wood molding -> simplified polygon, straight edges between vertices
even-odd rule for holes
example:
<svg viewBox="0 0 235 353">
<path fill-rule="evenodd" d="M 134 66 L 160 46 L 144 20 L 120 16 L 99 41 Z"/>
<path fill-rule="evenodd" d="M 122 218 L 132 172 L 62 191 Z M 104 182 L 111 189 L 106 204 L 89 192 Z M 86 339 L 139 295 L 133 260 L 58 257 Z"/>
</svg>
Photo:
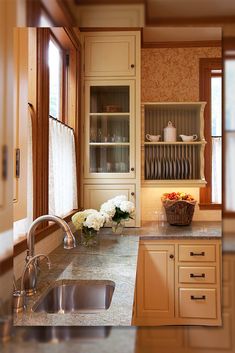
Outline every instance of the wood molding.
<svg viewBox="0 0 235 353">
<path fill-rule="evenodd" d="M 64 0 L 40 0 L 41 3 L 46 10 L 49 15 L 53 20 L 53 21 L 57 27 L 64 26 L 72 27 L 77 25 L 75 18 L 67 5 Z"/>
<path fill-rule="evenodd" d="M 205 139 L 207 143 L 205 147 L 205 177 L 207 184 L 205 188 L 200 188 L 200 205 L 207 205 L 211 204 L 211 174 L 212 176 L 211 170 L 212 160 L 211 153 L 212 155 L 211 134 L 211 103 L 210 96 L 211 90 L 210 83 L 211 73 L 211 69 L 222 69 L 222 58 L 201 58 L 199 61 L 199 97 L 200 101 L 206 101 L 207 103 L 205 107 L 204 116 L 204 133 Z"/>
<path fill-rule="evenodd" d="M 199 203 L 199 209 L 202 210 L 222 210 L 222 206 L 221 204 L 217 204 L 211 203 L 207 204 Z"/>
<path fill-rule="evenodd" d="M 82 32 L 106 32 L 115 31 L 119 32 L 126 31 L 142 31 L 142 28 L 138 27 L 79 27 L 81 33 Z"/>
<path fill-rule="evenodd" d="M 74 2 L 78 5 L 122 5 L 139 4 L 143 4 L 147 1 L 145 0 L 108 0 L 74 0 Z"/>
<path fill-rule="evenodd" d="M 13 256 L 10 256 L 0 261 L 0 276 L 1 276 L 8 272 L 8 271 L 12 271 L 13 267 Z"/>
<path fill-rule="evenodd" d="M 176 41 L 156 42 L 144 42 L 143 41 L 142 48 L 181 48 L 200 47 L 221 47 L 222 45 L 222 41 L 218 40 L 209 40 L 205 41 L 201 40 L 203 41 Z"/>
<path fill-rule="evenodd" d="M 155 17 L 157 18 L 150 19 L 150 15 L 149 17 L 148 12 L 146 9 L 147 16 L 146 14 L 146 24 L 147 26 L 170 27 L 168 26 L 175 27 L 182 27 L 186 26 L 190 27 L 195 26 L 207 26 L 212 27 L 216 26 L 223 27 L 224 24 L 233 24 L 235 21 L 235 16 L 229 16 L 207 17 L 196 17 L 198 18 L 193 17 L 171 18 L 172 17 L 166 18 L 161 18 Z"/>
<path fill-rule="evenodd" d="M 34 184 L 33 189 L 34 201 L 34 219 L 44 214 L 48 214 L 48 171 L 49 139 L 49 122 L 48 124 L 49 116 L 49 70 L 47 62 L 50 31 L 46 28 L 38 28 L 37 31 L 37 102 L 35 118 L 33 125 L 33 166 Z"/>
</svg>

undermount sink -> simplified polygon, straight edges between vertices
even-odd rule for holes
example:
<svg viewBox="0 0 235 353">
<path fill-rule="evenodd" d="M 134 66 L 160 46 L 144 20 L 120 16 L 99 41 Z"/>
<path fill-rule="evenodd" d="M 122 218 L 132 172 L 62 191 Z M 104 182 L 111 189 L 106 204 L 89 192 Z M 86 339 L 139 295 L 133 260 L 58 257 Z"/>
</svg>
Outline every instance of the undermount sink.
<svg viewBox="0 0 235 353">
<path fill-rule="evenodd" d="M 109 336 L 111 331 L 111 327 L 106 326 L 88 327 L 74 327 L 53 326 L 49 327 L 15 327 L 14 330 L 14 334 L 16 341 L 30 342 L 55 343 L 59 342 L 75 340 L 80 340 L 78 341 L 84 340 L 87 342 L 91 341 L 95 339 L 104 339 Z"/>
<path fill-rule="evenodd" d="M 111 281 L 95 280 L 61 280 L 54 283 L 32 308 L 33 312 L 60 313 L 68 313 L 76 311 L 84 313 L 91 313 L 103 310 L 107 310 L 110 306 L 115 286 L 115 283 Z"/>
</svg>

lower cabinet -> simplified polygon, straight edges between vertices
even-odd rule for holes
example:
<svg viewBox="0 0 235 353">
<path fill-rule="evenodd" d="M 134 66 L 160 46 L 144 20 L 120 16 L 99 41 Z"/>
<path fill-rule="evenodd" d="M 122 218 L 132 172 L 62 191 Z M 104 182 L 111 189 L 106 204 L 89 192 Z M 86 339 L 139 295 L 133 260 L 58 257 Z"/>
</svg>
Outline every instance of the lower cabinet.
<svg viewBox="0 0 235 353">
<path fill-rule="evenodd" d="M 206 325 L 217 326 L 221 325 L 221 241 L 216 239 L 204 240 L 195 239 L 193 240 L 174 239 L 170 240 L 140 240 L 136 285 L 136 290 L 133 314 L 133 325 L 142 325 L 146 326 L 163 325 L 182 325 L 186 324 L 197 325 Z"/>
<path fill-rule="evenodd" d="M 99 210 L 102 203 L 103 203 L 116 196 L 121 195 L 126 195 L 128 200 L 133 201 L 136 206 L 136 215 L 135 220 L 131 220 L 126 223 L 126 226 L 132 227 L 139 226 L 139 208 L 137 204 L 136 193 L 136 188 L 135 184 L 121 184 L 117 185 L 111 184 L 85 184 L 84 187 L 84 208 L 93 208 Z"/>
<path fill-rule="evenodd" d="M 222 286 L 223 295 L 222 310 L 222 326 L 216 327 L 206 327 L 202 325 L 198 326 L 179 326 L 145 327 L 140 327 L 137 329 L 136 338 L 135 353 L 157 353 L 155 352 L 167 353 L 235 353 L 235 286 L 234 282 L 235 274 L 235 253 L 224 253 L 222 267 L 223 267 Z"/>
</svg>

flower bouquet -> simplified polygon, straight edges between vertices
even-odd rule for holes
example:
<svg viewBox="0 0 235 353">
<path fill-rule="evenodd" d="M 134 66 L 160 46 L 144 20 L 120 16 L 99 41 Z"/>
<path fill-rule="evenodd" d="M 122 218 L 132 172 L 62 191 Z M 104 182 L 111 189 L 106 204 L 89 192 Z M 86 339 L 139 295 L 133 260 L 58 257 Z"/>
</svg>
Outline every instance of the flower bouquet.
<svg viewBox="0 0 235 353">
<path fill-rule="evenodd" d="M 121 234 L 125 225 L 125 222 L 129 220 L 129 219 L 133 219 L 135 211 L 135 207 L 133 202 L 127 200 L 127 198 L 125 195 L 121 195 L 113 198 L 109 200 L 101 205 L 100 213 L 105 217 L 105 222 L 108 223 L 112 222 L 112 228 L 113 232 L 117 234 Z"/>
<path fill-rule="evenodd" d="M 88 209 L 86 210 L 77 212 L 77 213 L 72 216 L 72 221 L 74 225 L 77 230 L 81 230 L 81 244 L 85 246 L 93 246 L 97 245 L 98 241 L 98 237 L 97 234 L 101 227 L 103 227 L 105 221 L 105 217 L 99 212 L 96 210 L 92 209 Z"/>
<path fill-rule="evenodd" d="M 165 210 L 168 223 L 172 225 L 190 225 L 192 220 L 196 203 L 196 201 L 193 196 L 187 193 L 179 192 L 173 192 L 171 193 L 164 193 L 161 198 Z"/>
</svg>

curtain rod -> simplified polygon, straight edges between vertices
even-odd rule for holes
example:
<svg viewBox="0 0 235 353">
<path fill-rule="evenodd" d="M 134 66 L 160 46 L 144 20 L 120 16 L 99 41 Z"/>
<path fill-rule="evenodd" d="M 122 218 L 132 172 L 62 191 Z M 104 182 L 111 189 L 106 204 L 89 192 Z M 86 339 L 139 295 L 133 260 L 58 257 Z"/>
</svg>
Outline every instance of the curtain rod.
<svg viewBox="0 0 235 353">
<path fill-rule="evenodd" d="M 50 118 L 56 121 L 56 122 L 61 124 L 65 126 L 69 129 L 73 130 L 73 134 L 74 133 L 74 129 L 70 126 L 57 119 L 50 115 L 49 114 L 49 118 Z M 30 107 L 32 113 L 34 111 L 33 108 L 33 104 L 28 102 L 28 106 Z"/>
<path fill-rule="evenodd" d="M 74 129 L 65 123 L 57 119 L 50 115 L 48 115 L 50 116 L 48 117 L 52 119 L 58 123 L 59 123 L 65 126 L 70 129 L 74 132 Z"/>
<path fill-rule="evenodd" d="M 60 120 L 57 119 L 50 115 L 49 114 L 49 118 L 50 118 L 57 122 L 58 123 L 59 123 L 65 126 L 70 129 L 74 132 L 74 129 L 65 123 L 60 121 Z M 33 104 L 29 102 L 28 101 L 28 105 L 31 109 L 32 112 L 33 110 Z"/>
</svg>

